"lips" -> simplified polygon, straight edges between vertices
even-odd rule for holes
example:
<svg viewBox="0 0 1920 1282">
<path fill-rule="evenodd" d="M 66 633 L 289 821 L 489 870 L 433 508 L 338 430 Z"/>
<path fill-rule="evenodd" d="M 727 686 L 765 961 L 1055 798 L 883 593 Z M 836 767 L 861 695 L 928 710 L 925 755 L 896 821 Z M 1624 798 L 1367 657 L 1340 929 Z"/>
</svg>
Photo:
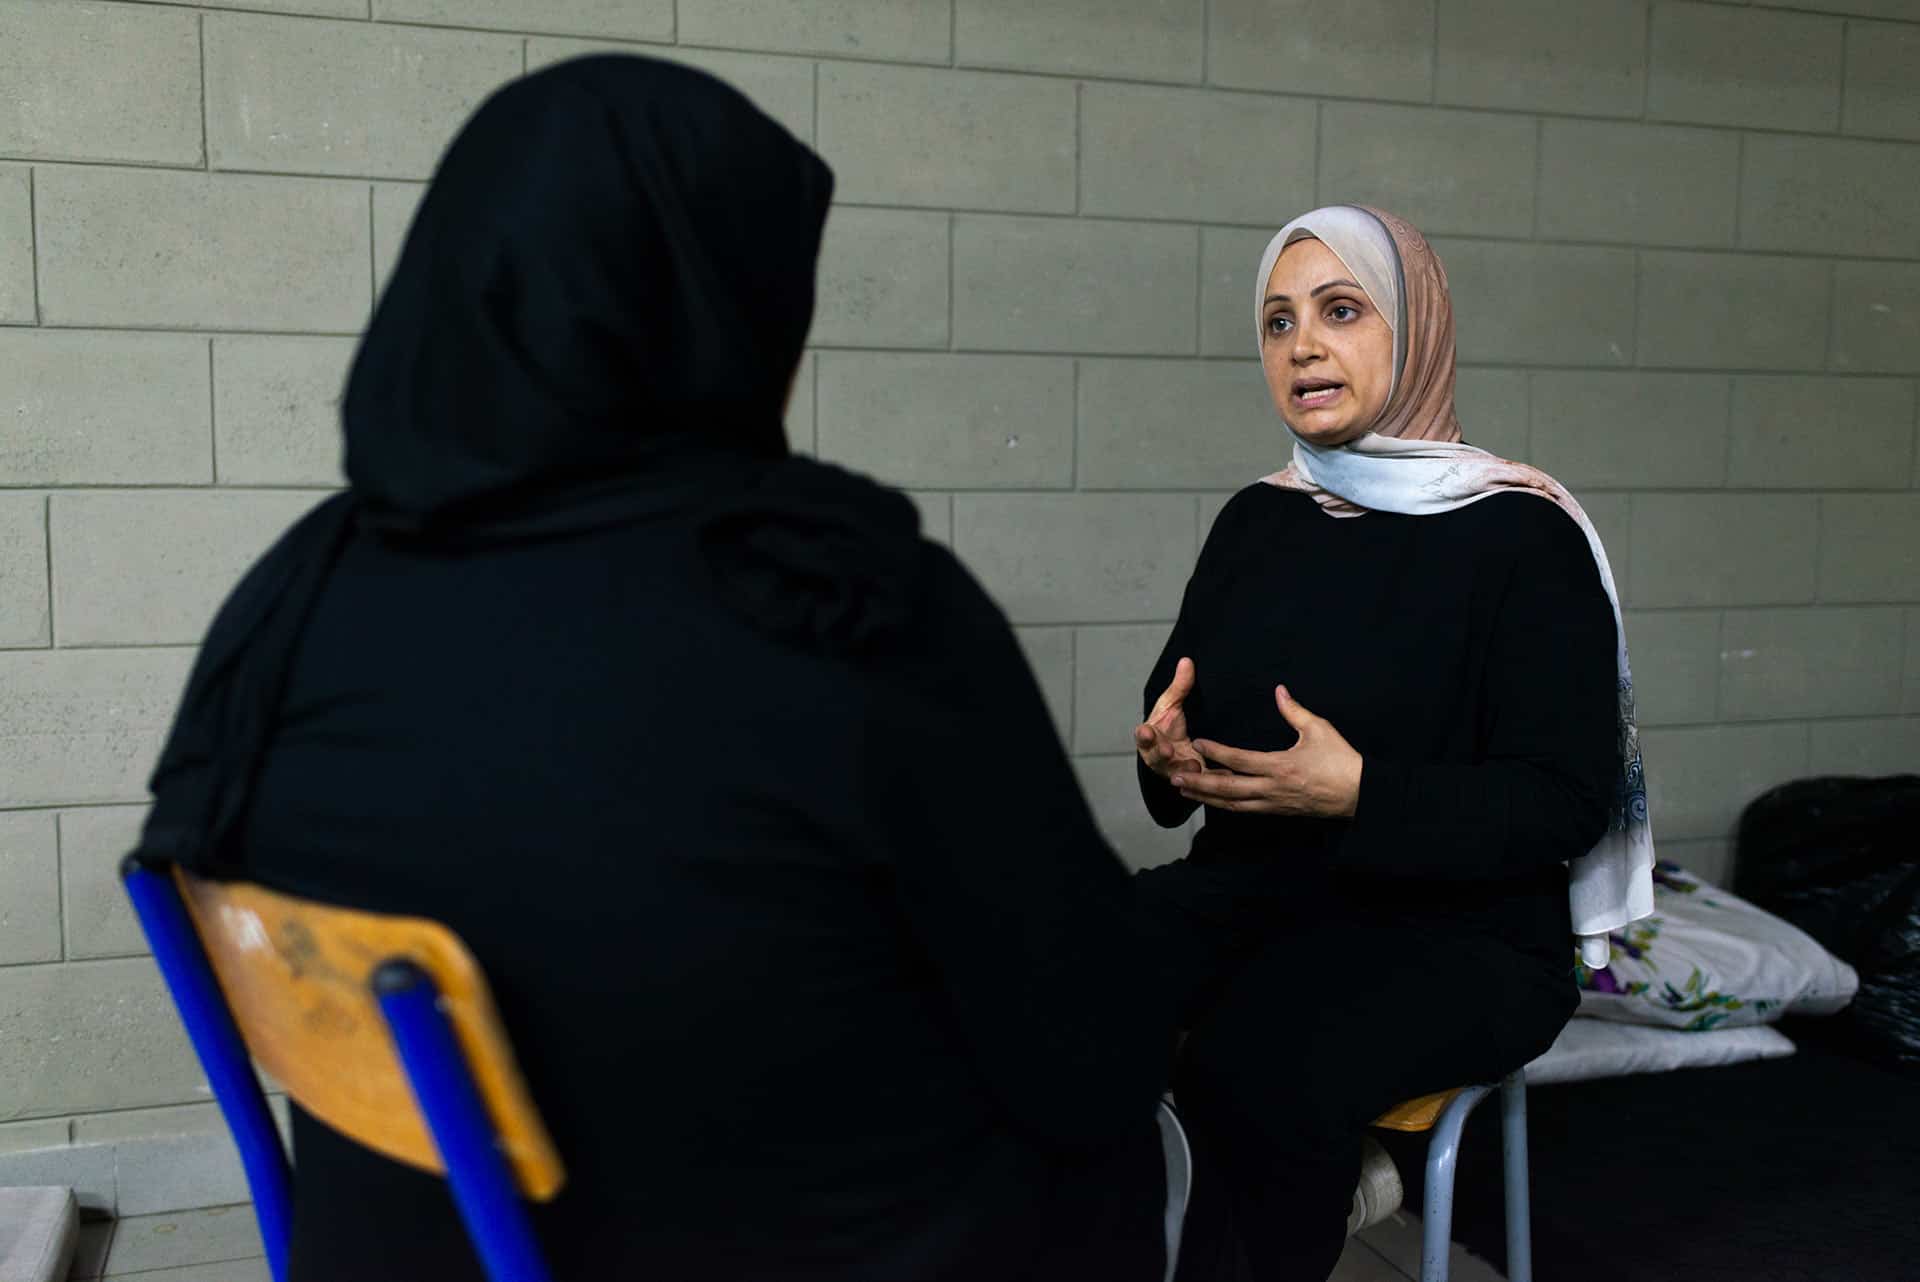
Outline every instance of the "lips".
<svg viewBox="0 0 1920 1282">
<path fill-rule="evenodd" d="M 1303 409 L 1317 408 L 1332 403 L 1344 390 L 1344 385 L 1332 380 L 1317 378 L 1302 378 L 1294 381 L 1291 390 L 1292 400 Z"/>
</svg>

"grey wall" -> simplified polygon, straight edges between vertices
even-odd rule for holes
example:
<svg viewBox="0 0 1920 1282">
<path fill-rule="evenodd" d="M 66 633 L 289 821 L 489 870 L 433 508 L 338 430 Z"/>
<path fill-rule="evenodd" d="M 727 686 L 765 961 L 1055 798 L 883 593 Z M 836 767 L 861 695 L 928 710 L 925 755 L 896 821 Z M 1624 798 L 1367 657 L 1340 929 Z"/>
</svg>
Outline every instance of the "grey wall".
<svg viewBox="0 0 1920 1282">
<path fill-rule="evenodd" d="M 1625 0 L 682 0 L 522 0 L 208 0 L 200 5 L 0 0 L 0 1123 L 0 1148 L 88 1166 L 105 1199 L 150 1209 L 170 1197 L 128 1137 L 205 1129 L 205 1111 L 141 1111 L 205 1098 L 111 875 L 139 820 L 145 775 L 204 622 L 244 563 L 336 479 L 332 405 L 354 341 L 440 147 L 490 87 L 602 40 L 631 41 L 729 77 L 828 157 L 840 175 L 819 313 L 790 428 L 796 443 L 902 484 L 1016 620 L 1102 821 L 1136 863 L 1169 858 L 1181 845 L 1137 813 L 1127 738 L 1141 675 L 1164 634 L 1204 528 L 1227 494 L 1286 459 L 1249 345 L 1246 297 L 1256 254 L 1273 226 L 1315 202 L 1369 200 L 1395 207 L 1433 235 L 1455 283 L 1469 439 L 1553 470 L 1590 505 L 1627 591 L 1657 829 L 1666 854 L 1714 873 L 1738 808 L 1767 785 L 1811 771 L 1888 771 L 1920 762 L 1920 496 L 1915 451 L 1920 332 L 1920 0 L 1806 0 L 1793 6 Z"/>
</svg>

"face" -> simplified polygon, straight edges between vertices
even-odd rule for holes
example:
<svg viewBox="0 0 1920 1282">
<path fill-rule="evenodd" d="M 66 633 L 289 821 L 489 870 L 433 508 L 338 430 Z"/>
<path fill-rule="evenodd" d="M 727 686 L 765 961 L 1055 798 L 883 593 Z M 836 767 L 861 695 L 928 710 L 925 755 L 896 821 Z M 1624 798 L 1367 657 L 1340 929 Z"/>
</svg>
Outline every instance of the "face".
<svg viewBox="0 0 1920 1282">
<path fill-rule="evenodd" d="M 1384 410 L 1391 386 L 1394 340 L 1392 329 L 1338 257 L 1318 239 L 1302 239 L 1286 247 L 1270 273 L 1261 315 L 1262 363 L 1274 403 L 1295 435 L 1323 447 L 1344 444 L 1364 434 Z"/>
</svg>

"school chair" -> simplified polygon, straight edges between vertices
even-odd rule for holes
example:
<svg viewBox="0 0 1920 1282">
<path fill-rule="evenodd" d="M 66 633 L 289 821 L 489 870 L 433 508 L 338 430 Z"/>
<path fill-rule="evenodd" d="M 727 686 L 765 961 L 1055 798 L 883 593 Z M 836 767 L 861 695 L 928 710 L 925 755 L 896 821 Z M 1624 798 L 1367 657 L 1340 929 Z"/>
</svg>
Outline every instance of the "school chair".
<svg viewBox="0 0 1920 1282">
<path fill-rule="evenodd" d="M 1448 1282 L 1455 1169 L 1461 1133 L 1469 1113 L 1496 1085 L 1481 1084 L 1428 1095 L 1402 1103 L 1373 1121 L 1375 1127 L 1411 1133 L 1431 1131 L 1426 1158 L 1422 1228 L 1423 1238 L 1420 1282 Z M 1497 1084 L 1501 1097 L 1507 1257 L 1508 1282 L 1532 1282 L 1524 1069 L 1516 1071 Z"/>
<path fill-rule="evenodd" d="M 252 1064 L 258 1062 L 307 1113 L 368 1149 L 447 1179 L 469 1237 L 491 1282 L 551 1282 L 524 1200 L 549 1202 L 564 1185 L 565 1171 L 517 1066 L 483 975 L 457 935 L 432 921 L 325 906 L 246 883 L 206 881 L 166 864 L 145 865 L 130 855 L 120 873 L 183 1022 L 238 1146 L 274 1281 L 287 1282 L 293 1172 Z"/>
</svg>

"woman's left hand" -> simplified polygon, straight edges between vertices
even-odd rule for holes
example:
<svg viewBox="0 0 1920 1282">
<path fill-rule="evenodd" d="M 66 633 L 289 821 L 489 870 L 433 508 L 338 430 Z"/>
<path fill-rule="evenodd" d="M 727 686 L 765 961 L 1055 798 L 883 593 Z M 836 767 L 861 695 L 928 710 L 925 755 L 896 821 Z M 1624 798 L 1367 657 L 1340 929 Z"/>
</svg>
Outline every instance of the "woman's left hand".
<svg viewBox="0 0 1920 1282">
<path fill-rule="evenodd" d="M 1206 760 L 1224 766 L 1226 770 L 1178 774 L 1170 780 L 1185 798 L 1213 808 L 1238 812 L 1347 818 L 1356 811 L 1364 760 L 1332 724 L 1296 703 L 1283 685 L 1276 688 L 1275 699 L 1282 717 L 1298 732 L 1298 743 L 1283 752 L 1255 752 L 1197 739 L 1192 745 Z"/>
</svg>

